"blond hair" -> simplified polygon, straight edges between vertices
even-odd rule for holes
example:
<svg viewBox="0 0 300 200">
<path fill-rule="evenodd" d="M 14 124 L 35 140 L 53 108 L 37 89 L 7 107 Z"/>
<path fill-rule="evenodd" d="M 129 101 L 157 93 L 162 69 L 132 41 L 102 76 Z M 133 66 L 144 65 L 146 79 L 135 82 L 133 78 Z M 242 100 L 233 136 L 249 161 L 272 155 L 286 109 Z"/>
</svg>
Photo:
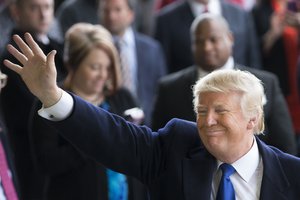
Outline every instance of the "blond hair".
<svg viewBox="0 0 300 200">
<path fill-rule="evenodd" d="M 200 94 L 204 92 L 211 92 L 228 93 L 233 91 L 236 92 L 241 92 L 243 95 L 241 101 L 241 108 L 243 112 L 244 116 L 251 118 L 252 117 L 257 117 L 258 121 L 257 125 L 254 129 L 254 133 L 258 134 L 264 132 L 264 121 L 263 106 L 266 101 L 265 97 L 264 90 L 262 83 L 259 79 L 249 72 L 245 71 L 237 70 L 218 70 L 214 71 L 197 81 L 197 82 L 193 87 L 193 93 L 194 97 L 193 102 L 194 106 L 194 110 L 197 114 L 198 110 L 198 106 L 201 98 Z"/>
</svg>

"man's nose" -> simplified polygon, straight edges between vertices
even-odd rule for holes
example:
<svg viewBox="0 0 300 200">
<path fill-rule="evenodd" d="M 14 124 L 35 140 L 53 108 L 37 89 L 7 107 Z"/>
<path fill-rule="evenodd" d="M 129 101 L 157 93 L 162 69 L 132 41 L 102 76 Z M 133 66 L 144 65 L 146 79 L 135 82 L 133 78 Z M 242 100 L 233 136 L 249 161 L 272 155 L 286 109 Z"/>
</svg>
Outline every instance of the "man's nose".
<svg viewBox="0 0 300 200">
<path fill-rule="evenodd" d="M 212 48 L 212 42 L 210 41 L 205 41 L 204 44 L 204 50 L 207 51 L 211 50 Z"/>
<path fill-rule="evenodd" d="M 213 112 L 208 112 L 206 117 L 205 122 L 206 126 L 211 126 L 216 124 L 217 122 L 216 114 Z"/>
</svg>

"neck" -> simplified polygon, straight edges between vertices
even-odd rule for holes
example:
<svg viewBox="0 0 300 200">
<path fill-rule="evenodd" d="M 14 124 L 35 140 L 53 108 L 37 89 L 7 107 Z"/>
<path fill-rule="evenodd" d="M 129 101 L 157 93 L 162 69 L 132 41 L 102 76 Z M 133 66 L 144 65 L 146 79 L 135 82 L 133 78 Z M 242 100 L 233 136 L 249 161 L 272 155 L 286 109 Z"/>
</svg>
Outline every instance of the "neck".
<svg viewBox="0 0 300 200">
<path fill-rule="evenodd" d="M 255 138 L 254 137 L 252 141 L 249 141 L 248 145 L 247 143 L 246 146 L 247 146 L 246 151 L 242 152 L 238 150 L 240 149 L 232 149 L 232 152 L 230 153 L 219 154 L 217 159 L 225 163 L 231 164 L 235 162 L 248 153 L 251 149 L 254 143 Z"/>
<path fill-rule="evenodd" d="M 93 104 L 94 105 L 98 106 L 99 105 L 103 102 L 105 98 L 102 92 L 100 93 L 91 93 L 93 94 L 87 93 L 75 87 L 71 87 L 71 91 L 85 100 Z"/>
</svg>

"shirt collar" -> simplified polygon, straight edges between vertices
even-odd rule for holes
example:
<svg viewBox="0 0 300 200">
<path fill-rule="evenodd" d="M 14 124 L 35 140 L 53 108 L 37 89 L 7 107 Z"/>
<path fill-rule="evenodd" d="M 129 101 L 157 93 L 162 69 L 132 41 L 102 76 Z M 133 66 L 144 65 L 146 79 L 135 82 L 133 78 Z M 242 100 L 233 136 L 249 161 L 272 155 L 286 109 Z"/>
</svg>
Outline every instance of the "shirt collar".
<svg viewBox="0 0 300 200">
<path fill-rule="evenodd" d="M 40 42 L 45 45 L 47 45 L 51 42 L 50 41 L 47 35 L 43 35 L 39 34 L 41 35 L 36 35 L 36 39 Z"/>
<path fill-rule="evenodd" d="M 123 36 L 122 37 L 120 36 L 114 36 L 114 40 L 116 41 L 121 39 L 126 46 L 134 46 L 135 44 L 134 33 L 131 27 L 128 27 L 125 31 Z"/>
<path fill-rule="evenodd" d="M 221 4 L 219 0 L 210 0 L 207 6 L 208 10 L 208 12 L 218 15 L 222 15 L 222 13 Z M 205 8 L 204 4 L 198 2 L 194 0 L 188 0 L 188 2 L 191 8 L 192 12 L 195 15 L 193 16 L 198 16 L 204 12 Z"/>
<path fill-rule="evenodd" d="M 243 156 L 238 160 L 235 162 L 231 164 L 235 169 L 238 174 L 239 174 L 244 181 L 249 182 L 251 178 L 255 172 L 259 164 L 260 158 L 260 156 L 256 140 L 254 137 L 254 141 L 252 146 L 250 150 Z M 218 160 L 217 162 L 218 166 L 218 169 L 222 162 Z"/>
<path fill-rule="evenodd" d="M 232 56 L 230 56 L 224 65 L 220 68 L 218 70 L 230 69 L 234 69 L 234 60 Z M 207 75 L 208 73 L 209 75 L 209 72 L 204 70 L 200 67 L 198 67 L 198 78 L 201 78 Z"/>
</svg>

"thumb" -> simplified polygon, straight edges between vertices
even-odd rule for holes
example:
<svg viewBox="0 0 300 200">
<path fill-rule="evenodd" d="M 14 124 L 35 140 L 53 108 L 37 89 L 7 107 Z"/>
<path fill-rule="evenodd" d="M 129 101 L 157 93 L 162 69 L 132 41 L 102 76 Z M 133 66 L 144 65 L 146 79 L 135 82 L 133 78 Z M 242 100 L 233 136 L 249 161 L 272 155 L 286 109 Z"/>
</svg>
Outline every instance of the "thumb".
<svg viewBox="0 0 300 200">
<path fill-rule="evenodd" d="M 55 59 L 54 59 L 57 52 L 56 50 L 53 50 L 49 53 L 48 53 L 46 61 L 47 67 L 55 67 Z"/>
</svg>

